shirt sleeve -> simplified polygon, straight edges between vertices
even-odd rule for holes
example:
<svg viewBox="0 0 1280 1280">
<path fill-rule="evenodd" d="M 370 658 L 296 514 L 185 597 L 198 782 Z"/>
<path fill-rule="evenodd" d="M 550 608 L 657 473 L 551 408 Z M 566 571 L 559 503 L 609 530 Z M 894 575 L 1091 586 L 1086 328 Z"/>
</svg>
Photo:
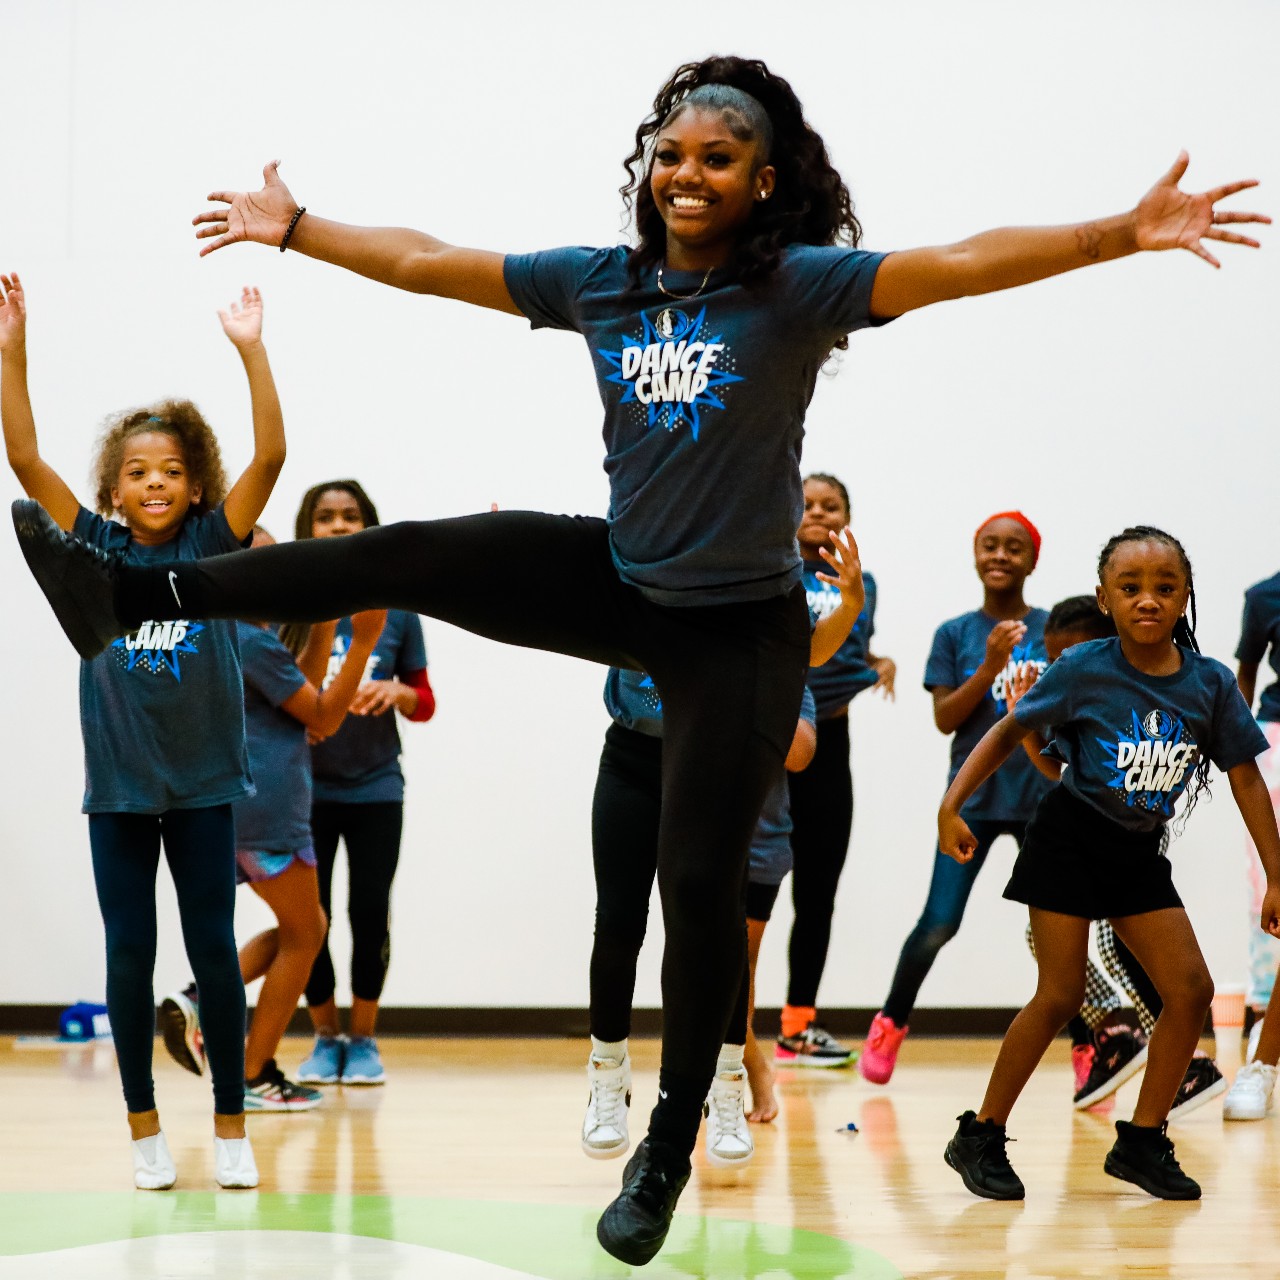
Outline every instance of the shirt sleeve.
<svg viewBox="0 0 1280 1280">
<path fill-rule="evenodd" d="M 810 689 L 806 687 L 803 694 L 800 718 L 807 723 L 816 727 L 817 716 L 815 699 Z"/>
<path fill-rule="evenodd" d="M 211 511 L 189 519 L 187 525 L 192 549 L 199 558 L 227 553 L 243 549 L 249 545 L 252 535 L 243 542 L 234 535 L 225 516 L 223 505 L 220 504 Z"/>
<path fill-rule="evenodd" d="M 1265 656 L 1269 645 L 1267 622 L 1259 605 L 1258 595 L 1250 591 L 1245 593 L 1245 602 L 1242 619 L 1240 639 L 1234 656 L 1241 661 L 1249 663 L 1260 663 Z"/>
<path fill-rule="evenodd" d="M 1015 720 L 1022 726 L 1037 730 L 1047 737 L 1053 729 L 1071 720 L 1071 695 L 1074 665 L 1065 654 L 1041 675 L 1033 686 L 1017 703 L 1014 709 Z"/>
<path fill-rule="evenodd" d="M 123 525 L 113 521 L 109 521 L 84 507 L 79 507 L 73 527 L 73 533 L 83 541 L 93 546 L 108 549 L 119 548 L 127 545 L 130 539 L 128 532 Z"/>
<path fill-rule="evenodd" d="M 418 615 L 406 612 L 403 616 L 403 626 L 394 666 L 394 674 L 402 677 L 408 674 L 425 670 L 428 665 L 426 650 L 421 621 Z"/>
<path fill-rule="evenodd" d="M 513 300 L 535 329 L 544 327 L 580 332 L 577 307 L 580 288 L 600 251 L 578 245 L 519 255 L 506 255 L 503 266 L 504 280 Z"/>
<path fill-rule="evenodd" d="M 875 277 L 884 254 L 834 246 L 801 246 L 792 250 L 787 265 L 792 287 L 792 301 L 798 316 L 820 331 L 838 337 L 869 326 L 878 326 L 888 321 L 871 316 L 871 295 Z"/>
<path fill-rule="evenodd" d="M 1229 669 L 1215 662 L 1218 684 L 1212 738 L 1207 754 L 1215 766 L 1224 772 L 1249 761 L 1268 750 L 1270 743 L 1254 718 Z"/>
<path fill-rule="evenodd" d="M 875 614 L 877 603 L 877 586 L 873 576 L 863 573 L 863 578 L 865 598 L 862 616 L 866 621 L 864 641 L 864 651 L 869 653 L 871 643 L 875 629 Z"/>
<path fill-rule="evenodd" d="M 249 636 L 242 630 L 240 635 L 242 670 L 245 684 L 260 694 L 271 706 L 279 707 L 301 689 L 307 682 L 289 649 L 267 630 L 255 629 L 256 634 Z"/>
<path fill-rule="evenodd" d="M 938 687 L 955 688 L 962 683 L 956 670 L 956 648 L 954 632 L 948 624 L 943 624 L 935 633 L 926 666 L 924 678 L 924 687 L 928 692 Z"/>
</svg>

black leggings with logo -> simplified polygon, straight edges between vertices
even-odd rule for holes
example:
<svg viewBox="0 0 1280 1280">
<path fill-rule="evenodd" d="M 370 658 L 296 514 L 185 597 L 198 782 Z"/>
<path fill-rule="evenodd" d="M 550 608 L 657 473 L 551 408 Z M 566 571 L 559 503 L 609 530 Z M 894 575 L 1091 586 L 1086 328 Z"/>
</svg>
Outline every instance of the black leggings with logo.
<svg viewBox="0 0 1280 1280">
<path fill-rule="evenodd" d="M 123 624 L 176 616 L 310 622 L 383 606 L 418 612 L 502 642 L 644 671 L 654 679 L 664 705 L 663 802 L 658 837 L 657 876 L 666 929 L 662 976 L 664 1023 L 661 1096 L 651 1122 L 651 1134 L 689 1152 L 739 988 L 745 952 L 743 897 L 749 842 L 770 786 L 781 776 L 798 715 L 808 661 L 809 627 L 803 587 L 760 601 L 675 607 L 657 604 L 620 579 L 610 556 L 607 525 L 600 519 L 503 511 L 453 519 L 390 525 L 335 539 L 314 539 L 190 562 L 128 566 L 120 568 L 115 601 Z M 504 565 L 501 583 L 476 566 Z"/>
</svg>

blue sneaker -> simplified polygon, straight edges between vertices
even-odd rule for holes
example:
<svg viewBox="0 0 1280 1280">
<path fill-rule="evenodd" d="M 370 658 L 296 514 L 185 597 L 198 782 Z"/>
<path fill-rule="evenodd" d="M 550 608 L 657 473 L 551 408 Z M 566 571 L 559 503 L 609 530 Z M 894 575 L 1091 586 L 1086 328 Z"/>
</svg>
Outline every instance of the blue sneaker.
<svg viewBox="0 0 1280 1280">
<path fill-rule="evenodd" d="M 385 1083 L 385 1072 L 375 1040 L 371 1037 L 353 1037 L 347 1042 L 345 1060 L 341 1075 L 341 1083 L 345 1085 L 381 1085 Z"/>
<path fill-rule="evenodd" d="M 346 1045 L 346 1037 L 317 1035 L 312 1052 L 298 1068 L 298 1081 L 307 1084 L 338 1084 L 343 1074 Z"/>
</svg>

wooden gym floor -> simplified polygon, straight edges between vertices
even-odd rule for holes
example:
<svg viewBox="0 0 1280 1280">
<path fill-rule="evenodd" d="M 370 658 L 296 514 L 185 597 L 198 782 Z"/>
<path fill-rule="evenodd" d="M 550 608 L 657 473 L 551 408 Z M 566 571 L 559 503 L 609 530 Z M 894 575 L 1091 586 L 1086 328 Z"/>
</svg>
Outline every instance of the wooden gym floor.
<svg viewBox="0 0 1280 1280">
<path fill-rule="evenodd" d="M 233 1277 L 237 1280 L 356 1280 L 428 1276 L 446 1280 L 584 1280 L 633 1274 L 597 1249 L 594 1220 L 618 1187 L 622 1161 L 588 1161 L 577 1144 L 584 1097 L 582 1044 L 551 1040 L 385 1040 L 386 1088 L 327 1090 L 325 1107 L 311 1113 L 249 1117 L 262 1183 L 259 1192 L 218 1192 L 212 1179 L 208 1084 L 173 1067 L 157 1042 L 156 1076 L 165 1128 L 179 1168 L 179 1186 L 169 1193 L 135 1193 L 111 1046 L 31 1049 L 0 1040 L 0 1280 Z M 1102 1174 L 1114 1117 L 1130 1114 L 1137 1082 L 1122 1088 L 1113 1116 L 1073 1112 L 1066 1044 L 1057 1044 L 1013 1116 L 1011 1158 L 1029 1188 L 1024 1204 L 1000 1204 L 973 1199 L 940 1157 L 960 1109 L 977 1104 L 996 1045 L 992 1040 L 909 1040 L 892 1085 L 878 1090 L 850 1071 L 783 1071 L 780 1121 L 756 1128 L 757 1156 L 748 1171 L 712 1171 L 699 1153 L 665 1252 L 635 1275 L 726 1280 L 897 1280 L 901 1277 L 1183 1277 L 1194 1280 L 1276 1275 L 1280 1251 L 1280 1113 L 1261 1123 L 1224 1125 L 1218 1099 L 1173 1128 L 1180 1160 L 1206 1189 L 1199 1204 L 1164 1204 Z M 642 1131 L 656 1089 L 656 1044 L 637 1042 L 632 1132 Z M 1229 1075 L 1239 1063 L 1239 1043 L 1224 1038 L 1219 1059 Z M 280 1059 L 290 1069 L 307 1051 L 304 1041 L 288 1041 Z"/>
</svg>

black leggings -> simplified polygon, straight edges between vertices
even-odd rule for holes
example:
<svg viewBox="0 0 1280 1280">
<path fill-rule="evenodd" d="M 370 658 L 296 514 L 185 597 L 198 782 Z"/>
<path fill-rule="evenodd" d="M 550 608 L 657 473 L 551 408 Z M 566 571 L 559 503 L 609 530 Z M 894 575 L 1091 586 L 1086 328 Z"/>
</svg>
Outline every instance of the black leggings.
<svg viewBox="0 0 1280 1280">
<path fill-rule="evenodd" d="M 793 857 L 792 888 L 794 915 L 789 947 L 789 981 L 787 1004 L 814 1008 L 827 957 L 836 892 L 849 847 L 853 814 L 853 791 L 850 764 L 850 741 L 847 715 L 817 722 L 817 748 L 807 769 L 789 775 Z"/>
<path fill-rule="evenodd" d="M 428 615 L 495 640 L 645 671 L 652 677 L 664 703 L 663 798 L 658 837 L 657 874 L 667 935 L 663 963 L 664 1033 L 660 1099 L 650 1133 L 690 1151 L 740 983 L 744 960 L 743 898 L 749 842 L 770 787 L 780 778 L 798 717 L 808 660 L 809 624 L 803 587 L 759 601 L 679 607 L 658 605 L 621 580 L 613 564 L 604 520 L 501 511 L 449 520 L 389 525 L 341 538 L 314 539 L 190 562 L 122 566 L 117 581 L 116 606 L 122 622 L 185 617 L 310 622 L 389 606 Z M 499 590 L 476 565 L 508 565 Z"/>
<path fill-rule="evenodd" d="M 595 930 L 590 965 L 590 1030 L 593 1037 L 610 1043 L 629 1037 L 638 956 L 646 935 L 648 910 L 656 869 L 662 795 L 662 740 L 613 724 L 606 731 L 592 804 L 592 845 L 596 890 Z M 745 1044 L 750 972 L 745 967 L 725 1043 Z"/>
<path fill-rule="evenodd" d="M 348 914 L 352 939 L 351 962 L 351 989 L 354 997 L 372 1002 L 381 998 L 390 959 L 390 894 L 399 856 L 404 806 L 398 802 L 355 804 L 316 801 L 312 809 L 312 829 L 321 904 L 327 919 L 331 921 L 332 878 L 340 839 L 345 842 L 348 858 Z M 308 1006 L 325 1005 L 335 994 L 336 978 L 326 931 L 325 940 L 314 963 L 305 991 Z"/>
<path fill-rule="evenodd" d="M 200 1022 L 214 1090 L 215 1112 L 235 1116 L 244 1110 L 245 995 L 238 962 L 233 923 L 236 890 L 234 830 L 230 804 L 151 815 L 100 812 L 88 816 L 95 885 L 106 936 L 107 1004 L 127 1110 L 140 1113 L 155 1109 L 152 1059 L 155 1031 L 153 979 L 157 943 L 156 877 L 162 843 L 176 891 L 185 947 L 200 996 Z"/>
</svg>

